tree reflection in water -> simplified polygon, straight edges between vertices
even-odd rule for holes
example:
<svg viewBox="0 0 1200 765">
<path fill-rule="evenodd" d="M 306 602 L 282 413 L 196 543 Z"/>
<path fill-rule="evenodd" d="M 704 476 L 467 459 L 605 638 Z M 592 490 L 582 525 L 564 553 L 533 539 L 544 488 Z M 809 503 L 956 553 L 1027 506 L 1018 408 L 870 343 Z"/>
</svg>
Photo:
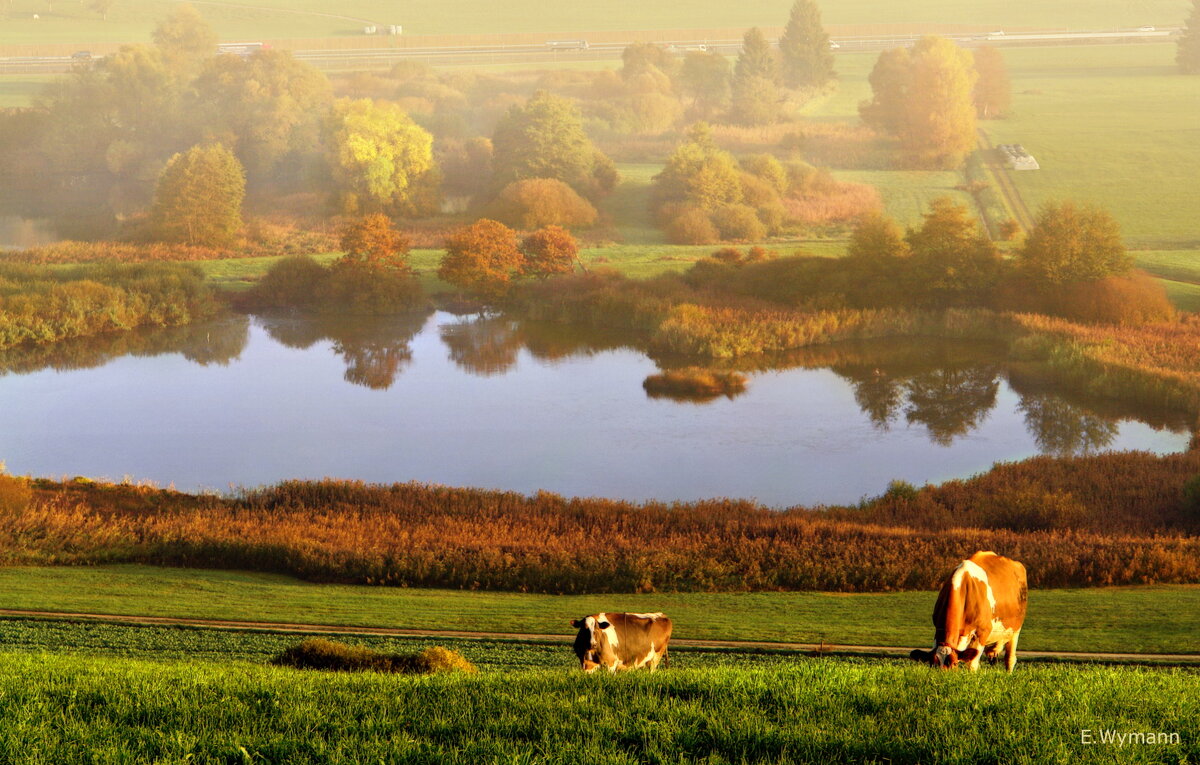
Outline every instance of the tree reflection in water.
<svg viewBox="0 0 1200 765">
<path fill-rule="evenodd" d="M 440 337 L 449 350 L 449 357 L 458 367 L 471 374 L 484 377 L 504 374 L 514 368 L 524 342 L 518 321 L 501 315 L 473 315 L 439 326 Z"/>
<path fill-rule="evenodd" d="M 1081 455 L 1096 453 L 1109 446 L 1118 434 L 1118 426 L 1116 422 L 1088 412 L 1052 394 L 1038 393 L 1023 395 L 1018 407 L 1023 414 L 1027 427 L 1044 453 L 1060 456 Z"/>
<path fill-rule="evenodd" d="M 397 376 L 413 357 L 409 343 L 422 328 L 429 315 L 428 311 L 386 316 L 287 316 L 269 315 L 259 316 L 258 321 L 272 338 L 286 346 L 304 350 L 321 341 L 331 341 L 334 353 L 342 357 L 346 365 L 344 378 L 347 382 L 377 390 L 384 390 L 393 385 Z"/>
<path fill-rule="evenodd" d="M 214 321 L 174 327 L 147 327 L 86 337 L 74 338 L 54 343 L 18 346 L 0 350 L 0 374 L 29 374 L 45 369 L 64 371 L 97 368 L 123 356 L 150 357 L 171 354 L 178 354 L 201 366 L 216 365 L 226 366 L 240 357 L 248 341 L 249 320 L 243 315 L 231 315 Z"/>
</svg>

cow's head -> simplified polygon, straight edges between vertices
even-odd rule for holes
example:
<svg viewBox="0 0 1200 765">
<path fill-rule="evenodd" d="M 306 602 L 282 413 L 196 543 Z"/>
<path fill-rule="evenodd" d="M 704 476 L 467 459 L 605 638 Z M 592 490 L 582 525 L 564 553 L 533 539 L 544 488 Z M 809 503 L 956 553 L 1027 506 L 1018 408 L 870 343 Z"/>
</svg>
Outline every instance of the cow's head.
<svg viewBox="0 0 1200 765">
<path fill-rule="evenodd" d="M 595 617 L 589 616 L 571 622 L 572 626 L 579 630 L 574 643 L 574 650 L 580 662 L 581 669 L 586 672 L 591 672 L 601 667 L 601 651 L 600 638 L 602 631 L 612 626 L 606 621 L 598 621 Z"/>
<path fill-rule="evenodd" d="M 923 663 L 927 663 L 936 668 L 949 669 L 954 669 L 959 662 L 971 662 L 979 652 L 978 648 L 970 647 L 960 651 L 945 643 L 941 643 L 932 651 L 916 649 L 910 653 L 910 658 Z"/>
</svg>

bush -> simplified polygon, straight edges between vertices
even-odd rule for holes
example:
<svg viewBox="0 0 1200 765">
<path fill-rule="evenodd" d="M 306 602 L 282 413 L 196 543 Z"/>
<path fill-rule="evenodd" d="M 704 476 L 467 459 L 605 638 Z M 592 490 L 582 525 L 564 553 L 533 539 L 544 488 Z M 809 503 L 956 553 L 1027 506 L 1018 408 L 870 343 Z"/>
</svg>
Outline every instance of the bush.
<svg viewBox="0 0 1200 765">
<path fill-rule="evenodd" d="M 1020 278 L 1011 279 L 997 290 L 994 302 L 999 309 L 1030 313 L 1040 313 L 1088 323 L 1102 323 L 1129 326 L 1172 321 L 1177 316 L 1161 284 L 1142 272 L 1134 272 L 1128 275 L 1111 277 L 1095 281 L 1060 284 L 1044 284 Z"/>
<path fill-rule="evenodd" d="M 746 205 L 735 204 L 721 206 L 712 213 L 712 220 L 718 230 L 722 239 L 740 241 L 756 241 L 762 239 L 765 235 L 765 228 L 754 209 Z"/>
<path fill-rule="evenodd" d="M 264 276 L 250 290 L 247 297 L 255 306 L 280 308 L 289 307 L 303 307 L 315 304 L 324 290 L 328 276 L 328 269 L 307 256 L 293 256 L 281 260 L 272 266 Z"/>
<path fill-rule="evenodd" d="M 503 189 L 489 208 L 489 215 L 508 225 L 522 229 L 533 229 L 549 225 L 558 225 L 568 227 L 589 227 L 597 221 L 597 210 L 563 181 L 546 178 L 536 178 L 517 181 L 509 184 Z"/>
<path fill-rule="evenodd" d="M 4 464 L 0 462 L 0 513 L 19 513 L 27 508 L 32 498 L 32 492 L 28 479 L 7 475 L 4 471 Z"/>
<path fill-rule="evenodd" d="M 701 209 L 694 207 L 685 207 L 668 223 L 666 232 L 669 241 L 675 244 L 703 245 L 716 243 L 721 240 L 721 235 L 707 214 Z"/>
<path fill-rule="evenodd" d="M 312 669 L 330 671 L 369 671 L 414 674 L 430 674 L 455 671 L 475 674 L 476 668 L 458 652 L 438 646 L 427 648 L 417 654 L 383 654 L 364 647 L 321 638 L 310 638 L 297 645 L 287 649 L 271 660 L 270 664 L 301 669 Z"/>
<path fill-rule="evenodd" d="M 350 261 L 338 261 L 329 271 L 324 287 L 319 294 L 319 309 L 326 312 L 345 313 L 365 315 L 384 315 L 402 313 L 420 308 L 426 303 L 421 285 L 409 272 L 386 268 L 373 268 Z"/>
<path fill-rule="evenodd" d="M 1087 509 L 1068 492 L 1048 491 L 1032 486 L 1020 486 L 986 497 L 981 509 L 983 514 L 982 525 L 992 528 L 1007 529 L 1020 532 L 1077 529 L 1088 516 Z"/>
</svg>

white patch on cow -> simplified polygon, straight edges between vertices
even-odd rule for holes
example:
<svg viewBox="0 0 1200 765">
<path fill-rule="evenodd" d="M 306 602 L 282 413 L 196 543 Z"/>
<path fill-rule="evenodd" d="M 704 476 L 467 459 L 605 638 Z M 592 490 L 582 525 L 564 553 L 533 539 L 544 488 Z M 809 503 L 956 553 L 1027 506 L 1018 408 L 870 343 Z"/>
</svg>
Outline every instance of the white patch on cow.
<svg viewBox="0 0 1200 765">
<path fill-rule="evenodd" d="M 607 638 L 610 647 L 615 650 L 619 644 L 619 639 L 615 628 L 611 623 L 606 613 L 601 613 L 599 616 L 599 622 L 609 622 L 610 626 L 602 631 Z"/>
<path fill-rule="evenodd" d="M 659 612 L 653 613 L 630 613 L 629 616 L 654 620 L 663 617 L 665 613 Z"/>
<path fill-rule="evenodd" d="M 956 591 L 961 588 L 963 576 L 969 575 L 983 584 L 989 604 L 994 613 L 996 606 L 996 601 L 986 570 L 970 560 L 964 560 L 954 572 L 952 579 L 952 586 Z"/>
<path fill-rule="evenodd" d="M 962 636 L 961 637 L 955 649 L 960 652 L 966 650 L 974 637 L 974 632 Z"/>
<path fill-rule="evenodd" d="M 935 647 L 934 655 L 938 664 L 947 665 L 951 654 L 951 650 L 950 646 L 940 645 Z"/>
</svg>

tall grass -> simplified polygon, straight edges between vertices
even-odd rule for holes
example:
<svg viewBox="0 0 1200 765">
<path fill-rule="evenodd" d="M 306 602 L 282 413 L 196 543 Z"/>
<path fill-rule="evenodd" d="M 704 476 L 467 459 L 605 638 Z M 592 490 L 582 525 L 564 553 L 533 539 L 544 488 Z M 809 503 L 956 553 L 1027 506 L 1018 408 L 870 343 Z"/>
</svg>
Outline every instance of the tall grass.
<svg viewBox="0 0 1200 765">
<path fill-rule="evenodd" d="M 1160 458 L 1138 453 L 1021 463 L 975 479 L 886 496 L 857 508 L 776 512 L 747 501 L 720 499 L 689 503 L 634 503 L 406 484 L 378 486 L 346 481 L 288 482 L 233 498 L 191 495 L 142 487 L 40 481 L 29 508 L 0 515 L 0 546 L 3 564 L 74 564 L 125 562 L 283 572 L 315 580 L 398 585 L 572 593 L 603 592 L 784 590 L 878 591 L 935 588 L 956 562 L 977 549 L 993 549 L 1025 562 L 1035 587 L 1200 582 L 1200 518 L 1184 498 L 1182 486 L 1200 471 L 1200 451 Z"/>
<path fill-rule="evenodd" d="M 0 349 L 27 343 L 44 343 L 142 326 L 179 326 L 217 313 L 218 304 L 198 270 L 182 264 L 91 265 L 66 268 L 0 263 Z"/>
</svg>

